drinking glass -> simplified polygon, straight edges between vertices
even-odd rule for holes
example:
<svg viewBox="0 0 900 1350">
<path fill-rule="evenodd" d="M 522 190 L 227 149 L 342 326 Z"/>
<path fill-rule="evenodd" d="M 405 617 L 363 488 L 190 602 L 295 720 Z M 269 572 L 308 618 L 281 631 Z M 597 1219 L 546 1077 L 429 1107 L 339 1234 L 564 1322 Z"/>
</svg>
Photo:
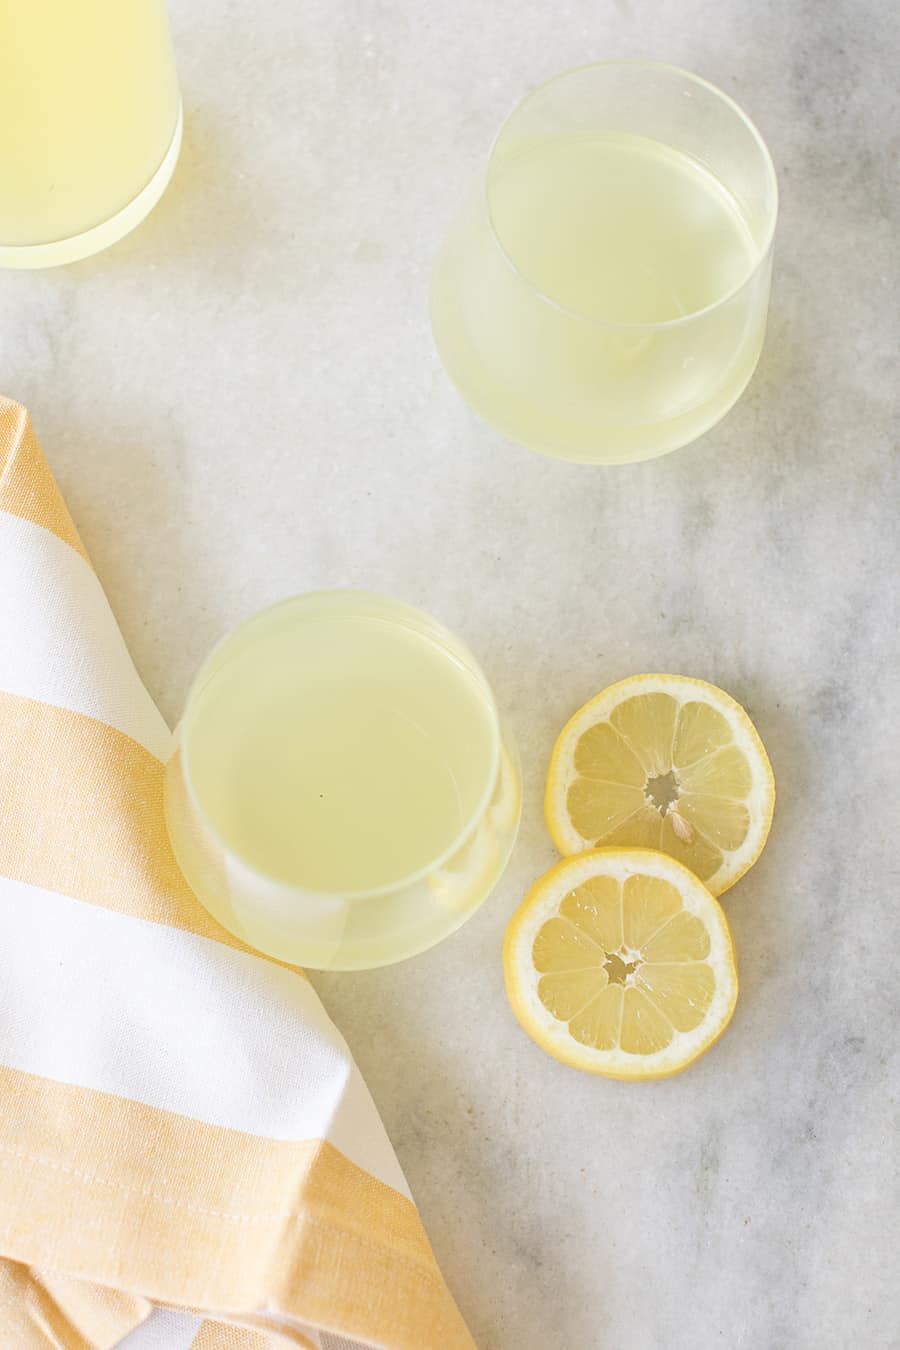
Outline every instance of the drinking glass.
<svg viewBox="0 0 900 1350">
<path fill-rule="evenodd" d="M 0 163 L 0 266 L 18 268 L 46 267 L 86 257 L 115 242 L 141 222 L 161 196 L 172 175 L 179 153 L 182 129 L 181 104 L 164 0 L 13 0 L 0 6 L 0 138 L 4 147 Z"/>
<path fill-rule="evenodd" d="M 550 455 L 581 462 L 618 463 L 654 457 L 691 442 L 715 424 L 736 402 L 756 367 L 765 334 L 778 187 L 771 158 L 756 128 L 733 101 L 706 81 L 670 66 L 640 62 L 605 62 L 563 73 L 528 95 L 502 126 L 491 151 L 486 174 L 450 232 L 435 269 L 430 300 L 435 341 L 443 363 L 462 394 L 483 417 L 513 439 Z"/>
<path fill-rule="evenodd" d="M 178 863 L 201 903 L 233 934 L 272 957 L 321 969 L 359 969 L 387 964 L 423 951 L 457 928 L 486 899 L 506 864 L 518 829 L 521 783 L 513 743 L 501 725 L 491 688 L 469 650 L 434 619 L 394 599 L 346 589 L 301 595 L 259 613 L 223 640 L 205 661 L 192 686 L 166 771 L 165 805 L 168 830 Z"/>
</svg>

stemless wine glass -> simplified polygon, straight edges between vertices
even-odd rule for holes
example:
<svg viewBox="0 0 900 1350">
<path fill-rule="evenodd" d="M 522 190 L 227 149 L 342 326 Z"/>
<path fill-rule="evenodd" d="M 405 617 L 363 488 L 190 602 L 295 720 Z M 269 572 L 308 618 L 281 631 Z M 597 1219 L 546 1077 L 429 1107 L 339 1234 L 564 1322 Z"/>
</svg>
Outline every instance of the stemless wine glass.
<svg viewBox="0 0 900 1350">
<path fill-rule="evenodd" d="M 755 369 L 764 337 L 778 196 L 771 158 L 756 128 L 731 99 L 698 77 L 669 66 L 638 62 L 606 62 L 566 72 L 537 89 L 511 114 L 495 139 L 486 174 L 450 233 L 435 268 L 431 300 L 433 330 L 439 354 L 458 388 L 480 414 L 515 440 L 548 454 L 583 462 L 622 463 L 660 455 L 695 439 L 720 419 L 737 400 Z"/>
<path fill-rule="evenodd" d="M 384 965 L 423 951 L 457 928 L 486 899 L 506 864 L 518 829 L 521 784 L 514 746 L 502 727 L 490 687 L 470 651 L 437 621 L 397 600 L 347 589 L 302 595 L 257 614 L 221 642 L 206 660 L 192 686 L 167 768 L 165 802 L 168 831 L 180 868 L 199 899 L 221 924 L 250 945 L 282 960 L 323 969 L 357 969 Z"/>
<path fill-rule="evenodd" d="M 139 224 L 160 198 L 174 170 L 181 144 L 181 104 L 164 0 L 17 0 L 0 5 L 0 135 L 4 148 L 0 164 L 0 267 L 46 267 L 86 257 L 113 243 Z"/>
</svg>

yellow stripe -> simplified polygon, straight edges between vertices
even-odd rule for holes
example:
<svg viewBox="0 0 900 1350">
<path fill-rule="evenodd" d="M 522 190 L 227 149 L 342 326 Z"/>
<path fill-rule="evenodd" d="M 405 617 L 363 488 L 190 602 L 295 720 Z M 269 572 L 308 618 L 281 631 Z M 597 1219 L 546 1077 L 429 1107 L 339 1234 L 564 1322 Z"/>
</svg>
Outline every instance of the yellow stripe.
<svg viewBox="0 0 900 1350">
<path fill-rule="evenodd" d="M 231 1324 L 207 1320 L 202 1325 L 191 1345 L 191 1350 L 283 1350 L 287 1347 L 298 1347 L 302 1350 L 316 1350 L 312 1342 L 300 1332 L 280 1334 L 255 1330 Z"/>
<path fill-rule="evenodd" d="M 356 1166 L 328 1143 L 272 1141 L 207 1124 L 121 1098 L 36 1077 L 3 1066 L 0 1075 L 0 1209 L 4 1220 L 0 1253 L 33 1266 L 65 1269 L 73 1278 L 135 1291 L 157 1302 L 250 1320 L 257 1310 L 399 1350 L 438 1346 L 445 1350 L 473 1350 L 473 1344 L 439 1272 L 413 1203 Z"/>
<path fill-rule="evenodd" d="M 82 714 L 0 691 L 0 874 L 109 909 L 198 934 L 244 951 L 251 950 L 220 926 L 197 901 L 180 873 L 168 840 L 163 813 L 163 766 L 144 748 L 119 731 Z"/>
<path fill-rule="evenodd" d="M 44 456 L 25 407 L 0 395 L 0 509 L 38 524 L 51 531 L 89 560 L 80 538 Z"/>
<path fill-rule="evenodd" d="M 39 1273 L 17 1262 L 0 1260 L 0 1342 L 6 1350 L 47 1350 L 51 1347 L 62 1347 L 66 1350 L 94 1350 L 98 1346 L 114 1346 L 149 1315 L 152 1307 L 146 1300 L 53 1274 Z"/>
</svg>

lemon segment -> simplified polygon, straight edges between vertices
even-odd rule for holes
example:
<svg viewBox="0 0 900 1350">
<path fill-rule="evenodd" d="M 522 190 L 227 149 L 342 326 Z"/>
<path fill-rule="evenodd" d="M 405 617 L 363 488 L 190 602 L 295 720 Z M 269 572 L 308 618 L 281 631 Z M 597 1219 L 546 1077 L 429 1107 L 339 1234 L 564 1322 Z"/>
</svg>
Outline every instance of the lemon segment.
<svg viewBox="0 0 900 1350">
<path fill-rule="evenodd" d="M 545 816 L 551 836 L 562 853 L 571 854 L 595 847 L 635 847 L 664 851 L 691 869 L 716 896 L 730 887 L 756 861 L 769 833 L 775 802 L 774 776 L 764 747 L 746 712 L 725 692 L 700 680 L 668 675 L 642 675 L 615 684 L 582 707 L 563 729 L 552 754 L 545 796 Z"/>
<path fill-rule="evenodd" d="M 620 1079 L 651 1079 L 680 1072 L 711 1046 L 729 1023 L 737 997 L 737 975 L 729 928 L 719 903 L 691 871 L 666 854 L 642 850 L 599 849 L 566 858 L 537 882 L 511 920 L 504 943 L 504 972 L 509 1001 L 521 1025 L 544 1050 L 569 1066 Z"/>
</svg>

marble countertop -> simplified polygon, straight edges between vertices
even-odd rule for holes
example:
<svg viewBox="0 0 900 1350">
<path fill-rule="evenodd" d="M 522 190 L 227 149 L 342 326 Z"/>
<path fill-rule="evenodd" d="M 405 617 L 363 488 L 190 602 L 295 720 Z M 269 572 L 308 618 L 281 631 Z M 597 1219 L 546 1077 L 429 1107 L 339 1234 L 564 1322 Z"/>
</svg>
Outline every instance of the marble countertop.
<svg viewBox="0 0 900 1350">
<path fill-rule="evenodd" d="M 499 890 L 465 929 L 427 955 L 388 971 L 316 978 L 323 999 L 357 1055 L 416 1194 L 437 1253 L 481 1350 L 836 1350 L 898 1346 L 898 909 L 900 534 L 897 527 L 898 239 L 897 153 L 900 22 L 889 0 L 681 0 L 681 4 L 456 0 L 246 5 L 230 0 L 170 0 L 186 107 L 186 143 L 173 186 L 145 226 L 104 256 L 54 272 L 0 274 L 0 387 L 28 405 L 148 687 L 174 720 L 196 665 L 217 636 L 261 605 L 298 590 L 348 583 L 398 594 L 440 616 L 479 653 L 521 746 L 526 796 L 521 840 Z M 750 390 L 730 416 L 696 445 L 658 462 L 607 471 L 551 462 L 514 446 L 477 421 L 451 389 L 430 343 L 426 290 L 433 255 L 503 116 L 528 88 L 557 70 L 607 55 L 652 55 L 696 70 L 739 99 L 764 131 L 779 170 L 782 200 L 768 346 Z M 738 949 L 743 994 L 726 1038 L 683 1077 L 632 1086 L 580 1076 L 545 1057 L 518 1029 L 504 998 L 499 952 L 505 921 L 527 886 L 555 857 L 541 822 L 542 775 L 558 727 L 587 696 L 627 673 L 661 669 L 703 675 L 746 702 L 771 752 L 781 796 L 765 856 L 725 901 Z"/>
</svg>

